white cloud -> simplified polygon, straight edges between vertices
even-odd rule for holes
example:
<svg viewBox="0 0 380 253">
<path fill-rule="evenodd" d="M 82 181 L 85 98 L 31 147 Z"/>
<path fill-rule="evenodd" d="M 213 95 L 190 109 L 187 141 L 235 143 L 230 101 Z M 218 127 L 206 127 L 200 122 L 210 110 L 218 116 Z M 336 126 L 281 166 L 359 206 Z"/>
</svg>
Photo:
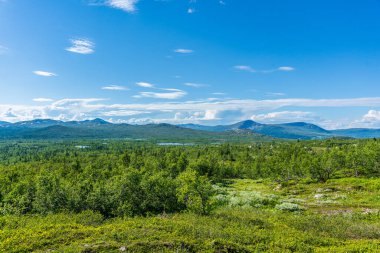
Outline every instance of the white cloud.
<svg viewBox="0 0 380 253">
<path fill-rule="evenodd" d="M 65 50 L 73 53 L 84 54 L 90 54 L 94 53 L 95 44 L 91 41 L 87 39 L 72 39 L 70 41 L 72 45 L 69 47 Z"/>
<path fill-rule="evenodd" d="M 113 111 L 108 111 L 103 113 L 103 116 L 110 117 L 123 117 L 139 115 L 144 114 L 148 114 L 151 112 L 143 111 L 125 110 L 117 110 Z"/>
<path fill-rule="evenodd" d="M 51 102 L 55 100 L 48 98 L 34 98 L 33 101 L 38 102 L 42 102 L 40 103 L 45 102 Z"/>
<path fill-rule="evenodd" d="M 278 70 L 280 71 L 284 71 L 288 72 L 296 70 L 295 69 L 295 68 L 287 66 L 283 66 L 285 67 L 279 67 Z"/>
<path fill-rule="evenodd" d="M 187 12 L 188 14 L 192 14 L 196 12 L 197 11 L 193 8 L 188 8 Z"/>
<path fill-rule="evenodd" d="M 107 5 L 111 7 L 120 9 L 126 12 L 132 13 L 136 11 L 137 10 L 136 5 L 139 1 L 140 0 L 108 0 L 106 3 Z"/>
<path fill-rule="evenodd" d="M 138 82 L 135 84 L 141 87 L 148 88 L 152 88 L 156 85 L 146 82 Z"/>
<path fill-rule="evenodd" d="M 206 110 L 205 113 L 204 119 L 207 120 L 214 120 L 218 118 L 216 117 L 218 112 L 217 110 Z"/>
<path fill-rule="evenodd" d="M 279 112 L 272 112 L 264 114 L 260 114 L 251 116 L 252 120 L 261 122 L 266 123 L 284 123 L 289 122 L 302 121 L 312 123 L 316 122 L 319 118 L 317 116 L 310 112 L 298 111 L 281 111 Z"/>
<path fill-rule="evenodd" d="M 194 51 L 190 49 L 186 49 L 180 48 L 179 49 L 175 49 L 174 51 L 175 53 L 186 54 L 190 54 L 194 52 Z"/>
<path fill-rule="evenodd" d="M 32 72 L 36 75 L 46 77 L 51 77 L 58 76 L 54 73 L 45 71 L 40 71 L 41 70 L 37 71 Z"/>
<path fill-rule="evenodd" d="M 363 116 L 363 120 L 371 122 L 372 121 L 380 121 L 380 111 L 370 110 L 371 111 L 367 111 L 369 112 Z"/>
<path fill-rule="evenodd" d="M 349 125 L 349 127 L 358 128 L 366 127 L 375 128 L 380 128 L 380 111 L 373 110 L 369 110 L 360 120 L 357 120 L 353 122 Z"/>
<path fill-rule="evenodd" d="M 288 72 L 295 71 L 295 69 L 294 67 L 286 66 L 280 67 L 276 69 L 266 70 L 257 70 L 251 67 L 252 66 L 244 65 L 236 65 L 238 66 L 234 66 L 234 67 L 236 70 L 248 72 L 253 73 L 261 73 L 266 74 L 280 71 L 284 72 Z"/>
<path fill-rule="evenodd" d="M 198 83 L 184 83 L 185 86 L 187 86 L 196 88 L 205 87 L 209 85 Z"/>
<path fill-rule="evenodd" d="M 181 98 L 187 94 L 185 91 L 174 89 L 163 89 L 170 92 L 140 92 L 139 95 L 140 93 L 139 97 L 155 98 L 162 99 L 177 99 Z"/>
<path fill-rule="evenodd" d="M 249 66 L 243 65 L 238 65 L 236 66 L 233 67 L 237 70 L 244 71 L 245 71 L 253 73 L 257 72 L 257 71 Z"/>
<path fill-rule="evenodd" d="M 118 91 L 122 91 L 129 90 L 128 87 L 115 85 L 108 85 L 110 86 L 106 86 L 102 87 L 103 90 L 107 90 Z"/>
<path fill-rule="evenodd" d="M 226 93 L 220 92 L 215 92 L 211 94 L 216 95 L 220 95 L 218 96 L 226 95 Z"/>
</svg>

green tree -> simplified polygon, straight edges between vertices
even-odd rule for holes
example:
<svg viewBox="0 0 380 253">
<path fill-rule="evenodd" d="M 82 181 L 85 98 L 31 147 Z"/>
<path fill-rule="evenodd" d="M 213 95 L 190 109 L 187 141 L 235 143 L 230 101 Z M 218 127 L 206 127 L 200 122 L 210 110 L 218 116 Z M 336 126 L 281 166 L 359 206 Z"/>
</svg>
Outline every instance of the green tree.
<svg viewBox="0 0 380 253">
<path fill-rule="evenodd" d="M 191 169 L 187 169 L 178 176 L 177 181 L 177 197 L 179 202 L 185 205 L 188 210 L 200 214 L 208 214 L 212 209 L 212 197 L 215 193 L 211 183 L 206 176 L 200 176 L 196 171 Z"/>
</svg>

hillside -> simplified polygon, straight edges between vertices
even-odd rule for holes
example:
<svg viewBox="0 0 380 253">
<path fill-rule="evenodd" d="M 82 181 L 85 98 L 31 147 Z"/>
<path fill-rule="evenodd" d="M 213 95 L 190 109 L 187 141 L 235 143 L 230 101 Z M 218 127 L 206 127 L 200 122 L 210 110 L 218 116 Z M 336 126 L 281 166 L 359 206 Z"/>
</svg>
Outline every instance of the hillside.
<svg viewBox="0 0 380 253">
<path fill-rule="evenodd" d="M 251 120 L 248 120 L 229 125 L 209 126 L 195 125 L 194 124 L 182 125 L 181 126 L 189 128 L 215 132 L 233 131 L 240 130 L 249 130 L 256 133 L 269 136 L 276 138 L 291 139 L 320 139 L 329 138 L 334 136 L 334 134 L 318 126 L 312 124 L 301 122 L 290 123 L 284 124 L 262 124 Z"/>
<path fill-rule="evenodd" d="M 207 126 L 192 124 L 184 124 L 179 126 L 192 129 L 194 129 L 215 132 L 221 132 L 241 130 L 248 130 L 258 134 L 269 136 L 274 138 L 287 139 L 300 139 L 305 140 L 326 139 L 336 137 L 365 138 L 380 138 L 380 129 L 353 129 L 331 130 L 324 129 L 314 124 L 302 122 L 297 122 L 281 124 L 263 124 L 250 120 L 248 120 L 229 125 Z"/>
<path fill-rule="evenodd" d="M 212 141 L 216 142 L 231 141 L 267 141 L 273 138 L 282 139 L 308 140 L 325 139 L 337 137 L 362 138 L 380 138 L 380 129 L 354 129 L 326 130 L 314 124 L 302 122 L 297 122 L 281 124 L 263 124 L 250 120 L 244 121 L 229 125 L 223 125 L 209 126 L 193 124 L 184 124 L 180 125 L 162 124 L 133 125 L 127 124 L 115 124 L 99 119 L 80 121 L 69 121 L 67 122 L 48 119 L 38 119 L 31 121 L 25 121 L 14 123 L 0 122 L 0 138 L 5 139 L 47 139 L 70 138 L 88 138 L 92 139 L 103 138 L 119 138 L 142 139 L 169 141 Z"/>
<path fill-rule="evenodd" d="M 168 124 L 128 125 L 130 124 L 114 124 L 98 119 L 87 121 L 74 121 L 68 122 L 49 120 L 39 120 L 20 122 L 12 124 L 8 123 L 0 126 L 0 138 L 5 139 L 75 139 L 79 138 L 86 139 L 121 139 L 125 138 L 139 140 L 176 141 L 174 142 L 182 141 L 187 142 L 191 141 L 196 142 L 219 142 L 232 141 L 236 142 L 259 141 L 267 141 L 272 139 L 272 138 L 248 131 L 232 132 L 214 132 L 190 129 Z"/>
</svg>

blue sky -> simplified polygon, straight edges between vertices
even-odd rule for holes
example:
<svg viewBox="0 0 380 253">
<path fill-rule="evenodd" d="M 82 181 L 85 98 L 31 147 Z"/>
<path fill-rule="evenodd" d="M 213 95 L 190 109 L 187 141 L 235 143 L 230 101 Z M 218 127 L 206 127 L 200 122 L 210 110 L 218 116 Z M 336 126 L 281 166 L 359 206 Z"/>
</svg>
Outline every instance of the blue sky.
<svg viewBox="0 0 380 253">
<path fill-rule="evenodd" d="M 99 117 L 111 121 L 137 124 L 165 122 L 176 124 L 184 123 L 225 124 L 250 119 L 266 123 L 306 121 L 328 128 L 367 127 L 380 127 L 380 0 L 355 0 L 269 0 L 263 1 L 249 0 L 73 0 L 0 0 L 0 120 L 12 122 L 40 118 L 51 118 L 65 120 L 81 120 Z"/>
</svg>

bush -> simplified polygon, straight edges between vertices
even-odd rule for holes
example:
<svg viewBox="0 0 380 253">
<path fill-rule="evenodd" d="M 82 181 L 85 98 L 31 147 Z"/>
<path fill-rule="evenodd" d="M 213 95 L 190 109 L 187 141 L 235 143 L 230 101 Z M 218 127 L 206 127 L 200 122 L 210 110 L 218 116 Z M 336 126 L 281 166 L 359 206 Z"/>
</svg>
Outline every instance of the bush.
<svg viewBox="0 0 380 253">
<path fill-rule="evenodd" d="M 283 211 L 287 211 L 291 212 L 302 211 L 302 208 L 297 204 L 285 202 L 280 204 L 279 204 L 274 207 L 277 209 Z"/>
</svg>

